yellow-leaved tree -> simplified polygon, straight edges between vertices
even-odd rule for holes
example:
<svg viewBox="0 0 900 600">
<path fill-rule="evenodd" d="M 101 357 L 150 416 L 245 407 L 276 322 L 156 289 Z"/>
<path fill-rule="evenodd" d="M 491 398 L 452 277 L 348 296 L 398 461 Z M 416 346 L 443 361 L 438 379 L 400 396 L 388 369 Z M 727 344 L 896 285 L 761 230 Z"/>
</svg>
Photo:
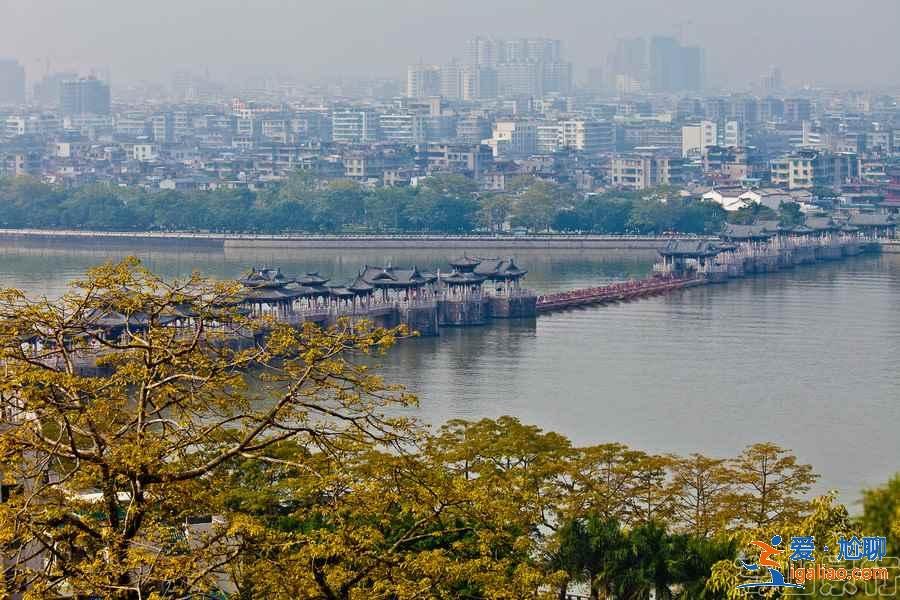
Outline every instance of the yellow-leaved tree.
<svg viewBox="0 0 900 600">
<path fill-rule="evenodd" d="M 0 459 L 5 503 L 0 504 L 0 552 L 5 566 L 4 594 L 25 593 L 31 598 L 84 597 L 132 598 L 177 597 L 234 589 L 233 575 L 265 533 L 266 523 L 228 505 L 225 487 L 234 480 L 236 468 L 289 467 L 293 474 L 283 501 L 328 510 L 351 480 L 362 451 L 397 456 L 418 435 L 409 419 L 384 416 L 387 407 L 414 403 L 414 398 L 386 384 L 355 357 L 387 349 L 403 331 L 342 322 L 328 330 L 309 325 L 300 329 L 249 318 L 235 301 L 238 285 L 210 281 L 197 275 L 183 281 L 165 282 L 132 259 L 95 268 L 61 299 L 34 301 L 15 289 L 0 293 L 0 349 L 3 373 L 0 389 Z"/>
</svg>

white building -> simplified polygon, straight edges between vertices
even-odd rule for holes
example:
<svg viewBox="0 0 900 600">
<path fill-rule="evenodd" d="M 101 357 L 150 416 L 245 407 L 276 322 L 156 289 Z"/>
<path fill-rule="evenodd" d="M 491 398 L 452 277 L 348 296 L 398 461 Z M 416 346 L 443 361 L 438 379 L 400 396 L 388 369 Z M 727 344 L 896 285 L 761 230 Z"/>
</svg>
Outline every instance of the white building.
<svg viewBox="0 0 900 600">
<path fill-rule="evenodd" d="M 717 144 L 717 126 L 715 122 L 706 120 L 695 124 L 682 126 L 682 156 L 686 157 L 694 155 L 704 155 L 706 148 Z"/>
<path fill-rule="evenodd" d="M 747 142 L 746 129 L 741 121 L 733 120 L 728 120 L 725 124 L 723 139 L 723 146 L 727 148 L 732 147 L 736 148 L 747 146 Z"/>
<path fill-rule="evenodd" d="M 132 158 L 137 161 L 142 162 L 149 162 L 157 159 L 159 155 L 157 145 L 152 143 L 137 143 L 133 145 L 132 152 Z"/>
<path fill-rule="evenodd" d="M 570 119 L 559 123 L 560 144 L 562 148 L 593 154 L 615 151 L 615 128 L 612 123 L 600 120 Z"/>
<path fill-rule="evenodd" d="M 426 134 L 425 119 L 422 115 L 411 112 L 387 113 L 378 115 L 380 133 L 383 140 L 389 142 L 407 144 L 419 144 L 426 141 Z"/>
<path fill-rule="evenodd" d="M 520 120 L 501 120 L 495 122 L 492 129 L 492 137 L 484 141 L 486 145 L 490 146 L 494 157 L 527 156 L 536 153 L 537 137 L 537 126 L 532 122 Z"/>
<path fill-rule="evenodd" d="M 703 194 L 702 199 L 720 204 L 727 211 L 736 211 L 754 204 L 759 204 L 777 211 L 783 202 L 793 202 L 792 197 L 778 190 L 749 190 L 739 187 L 721 187 L 714 188 Z"/>
<path fill-rule="evenodd" d="M 378 119 L 374 111 L 368 110 L 345 110 L 334 112 L 332 116 L 332 140 L 337 143 L 364 144 L 372 143 L 378 140 Z"/>
</svg>

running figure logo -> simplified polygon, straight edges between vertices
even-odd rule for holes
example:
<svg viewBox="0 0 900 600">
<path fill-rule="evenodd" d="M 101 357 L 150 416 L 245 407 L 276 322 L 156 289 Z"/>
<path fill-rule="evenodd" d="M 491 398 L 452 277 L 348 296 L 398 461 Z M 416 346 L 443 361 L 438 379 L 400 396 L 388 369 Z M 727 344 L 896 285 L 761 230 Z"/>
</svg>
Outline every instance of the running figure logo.
<svg viewBox="0 0 900 600">
<path fill-rule="evenodd" d="M 737 589 L 748 588 L 802 588 L 805 586 L 797 584 L 785 582 L 784 577 L 779 569 L 780 565 L 776 561 L 771 558 L 785 552 L 776 548 L 782 541 L 780 535 L 775 535 L 771 540 L 771 545 L 760 541 L 754 541 L 750 543 L 761 549 L 761 553 L 757 564 L 748 564 L 742 560 L 740 562 L 745 569 L 752 571 L 756 571 L 764 567 L 768 569 L 771 579 L 769 582 L 757 582 L 738 585 Z"/>
</svg>

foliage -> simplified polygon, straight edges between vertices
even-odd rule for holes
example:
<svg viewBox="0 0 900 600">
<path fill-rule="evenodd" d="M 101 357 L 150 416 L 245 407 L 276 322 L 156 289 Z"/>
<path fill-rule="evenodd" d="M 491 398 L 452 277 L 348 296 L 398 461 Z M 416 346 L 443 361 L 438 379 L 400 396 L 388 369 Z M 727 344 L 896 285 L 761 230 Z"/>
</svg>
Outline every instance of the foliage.
<svg viewBox="0 0 900 600">
<path fill-rule="evenodd" d="M 473 181 L 460 175 L 437 175 L 421 179 L 416 187 L 366 188 L 351 180 L 320 181 L 309 173 L 300 170 L 273 188 L 255 191 L 223 188 L 207 191 L 152 191 L 101 184 L 70 188 L 48 185 L 29 178 L 0 179 L 0 225 L 5 227 L 62 228 L 133 231 L 199 231 L 269 233 L 302 232 L 336 233 L 347 232 L 396 233 L 410 232 L 469 233 L 480 231 L 501 231 L 511 226 L 540 231 L 659 234 L 669 231 L 701 234 L 718 232 L 725 219 L 724 209 L 712 202 L 681 198 L 675 189 L 663 188 L 646 192 L 611 192 L 582 196 L 563 185 L 530 177 L 513 178 L 506 193 L 481 193 Z"/>
<path fill-rule="evenodd" d="M 303 451 L 291 457 L 302 474 L 301 497 L 324 493 L 319 480 L 331 481 L 338 466 L 324 457 L 338 457 L 358 447 L 397 447 L 413 438 L 409 421 L 380 414 L 390 405 L 413 403 L 413 398 L 389 386 L 349 359 L 389 347 L 400 332 L 344 323 L 325 331 L 312 326 L 297 330 L 271 322 L 254 322 L 232 307 L 233 286 L 193 277 L 186 281 L 164 282 L 131 260 L 96 268 L 58 302 L 31 301 L 15 289 L 0 295 L 0 347 L 5 373 L 0 389 L 3 421 L 0 433 L 0 461 L 6 483 L 20 486 L 8 501 L 0 505 L 0 550 L 6 560 L 8 589 L 29 588 L 33 597 L 54 597 L 62 593 L 128 598 L 146 597 L 166 582 L 170 596 L 214 588 L 220 567 L 240 556 L 255 529 L 253 522 L 229 511 L 216 500 L 231 461 L 240 460 L 255 464 L 275 458 L 268 451 L 290 441 Z M 226 519 L 203 530 L 185 524 L 200 515 L 227 515 Z M 252 333 L 267 330 L 264 343 Z M 101 372 L 94 376 L 85 375 L 84 368 Z"/>
<path fill-rule="evenodd" d="M 742 571 L 734 564 L 738 554 L 749 556 L 748 542 L 778 533 L 832 540 L 859 528 L 831 498 L 806 500 L 815 474 L 788 451 L 772 444 L 753 444 L 735 459 L 650 454 L 615 442 L 576 447 L 564 436 L 506 417 L 475 421 L 453 420 L 432 431 L 398 415 L 416 399 L 377 377 L 365 356 L 386 350 L 405 331 L 344 322 L 325 330 L 311 325 L 298 329 L 248 317 L 234 306 L 235 285 L 194 276 L 185 281 L 164 282 L 132 260 L 96 268 L 59 302 L 33 301 L 14 289 L 0 293 L 0 349 L 6 376 L 0 384 L 0 456 L 5 502 L 0 503 L 0 549 L 6 570 L 0 594 L 27 593 L 27 597 L 182 598 L 222 591 L 242 599 L 548 598 L 561 595 L 569 582 L 587 582 L 594 597 L 643 598 L 744 598 L 733 589 Z M 862 527 L 876 530 L 896 522 L 896 481 L 868 493 Z M 431 193 L 461 195 L 452 179 Z"/>
<path fill-rule="evenodd" d="M 893 477 L 882 486 L 864 490 L 863 495 L 863 513 L 859 520 L 859 527 L 869 534 L 887 537 L 887 556 L 900 557 L 900 474 Z"/>
</svg>

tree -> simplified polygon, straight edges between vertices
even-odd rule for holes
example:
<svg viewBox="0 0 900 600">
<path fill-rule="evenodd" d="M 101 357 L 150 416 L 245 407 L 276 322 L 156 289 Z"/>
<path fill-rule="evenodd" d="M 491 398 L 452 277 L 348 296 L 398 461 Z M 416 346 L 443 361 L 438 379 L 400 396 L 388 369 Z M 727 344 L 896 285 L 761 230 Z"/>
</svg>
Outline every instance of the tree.
<svg viewBox="0 0 900 600">
<path fill-rule="evenodd" d="M 512 220 L 513 224 L 526 227 L 535 231 L 541 231 L 549 229 L 558 213 L 566 207 L 570 200 L 571 196 L 566 190 L 557 184 L 546 181 L 537 180 L 515 196 L 514 215 Z"/>
<path fill-rule="evenodd" d="M 366 225 L 373 231 L 398 231 L 408 228 L 405 214 L 414 197 L 408 188 L 392 187 L 378 188 L 366 196 L 365 205 Z"/>
<path fill-rule="evenodd" d="M 513 205 L 512 198 L 507 194 L 485 194 L 480 199 L 479 224 L 484 227 L 489 231 L 499 231 L 507 221 L 513 209 Z"/>
<path fill-rule="evenodd" d="M 28 589 L 34 598 L 67 595 L 142 599 L 154 592 L 176 597 L 211 591 L 259 531 L 258 526 L 217 499 L 235 461 L 251 466 L 279 460 L 271 451 L 290 441 L 299 449 L 290 459 L 305 481 L 297 496 L 302 502 L 327 499 L 329 486 L 343 475 L 341 458 L 359 448 L 395 448 L 414 439 L 408 421 L 380 415 L 387 406 L 412 403 L 413 398 L 383 383 L 351 358 L 387 348 L 401 332 L 344 323 L 325 331 L 309 325 L 300 330 L 248 318 L 232 307 L 235 287 L 194 276 L 183 282 L 164 282 L 131 260 L 96 268 L 59 302 L 31 301 L 16 289 L 0 294 L 0 349 L 5 375 L 0 386 L 0 467 L 13 494 L 0 507 L 0 546 L 6 570 L 6 592 Z M 205 532 L 185 525 L 191 518 L 204 515 L 221 515 Z M 82 374 L 85 366 L 99 370 L 97 377 Z"/>
<path fill-rule="evenodd" d="M 731 468 L 734 473 L 734 481 L 741 486 L 735 496 L 736 503 L 742 507 L 741 512 L 746 515 L 746 523 L 757 528 L 763 528 L 775 523 L 798 521 L 810 510 L 811 504 L 803 498 L 818 478 L 810 465 L 799 463 L 796 457 L 786 450 L 774 444 L 768 443 L 759 443 L 748 446 L 739 457 L 732 462 Z"/>
<path fill-rule="evenodd" d="M 559 553 L 560 560 L 559 564 L 573 581 L 589 583 L 590 599 L 609 598 L 613 592 L 619 589 L 628 569 L 627 563 L 629 555 L 628 538 L 617 520 L 605 518 L 593 513 L 584 517 L 567 522 L 559 531 L 560 546 Z"/>
<path fill-rule="evenodd" d="M 633 204 L 629 217 L 629 229 L 642 234 L 660 234 L 673 229 L 675 225 L 675 213 L 670 205 L 655 198 L 642 198 Z"/>
<path fill-rule="evenodd" d="M 748 205 L 740 208 L 728 214 L 728 219 L 729 223 L 748 225 L 752 224 L 760 220 L 775 220 L 779 217 L 772 209 L 756 202 L 752 202 Z"/>
<path fill-rule="evenodd" d="M 672 472 L 672 503 L 675 515 L 685 531 L 696 537 L 705 538 L 724 531 L 735 516 L 732 512 L 733 505 L 731 501 L 734 488 L 734 474 L 729 468 L 726 460 L 710 458 L 699 454 L 693 454 L 689 457 L 678 459 L 674 462 Z"/>
<path fill-rule="evenodd" d="M 900 475 L 896 475 L 883 485 L 863 491 L 863 513 L 858 521 L 861 528 L 871 535 L 887 536 L 887 556 L 900 556 Z"/>
<path fill-rule="evenodd" d="M 381 598 L 414 599 L 425 597 L 535 597 L 537 587 L 547 579 L 530 556 L 532 545 L 529 528 L 523 528 L 518 506 L 499 493 L 489 477 L 464 482 L 456 472 L 446 469 L 440 456 L 425 452 L 413 456 L 370 452 L 363 449 L 340 458 L 337 476 L 326 479 L 327 499 L 294 503 L 284 527 L 261 527 L 253 543 L 252 558 L 241 565 L 242 594 L 268 598 Z M 279 507 L 285 504 L 282 498 L 262 504 Z M 290 485 L 290 497 L 296 498 L 298 486 Z M 247 503 L 252 509 L 258 502 Z"/>
<path fill-rule="evenodd" d="M 793 227 L 804 223 L 805 218 L 802 212 L 801 212 L 799 203 L 793 202 L 782 202 L 779 206 L 778 212 L 779 224 L 785 227 Z"/>
<path fill-rule="evenodd" d="M 475 195 L 476 189 L 475 183 L 462 175 L 437 175 L 427 178 L 423 181 L 417 194 L 408 207 L 405 215 L 414 229 L 421 231 L 435 231 L 443 233 L 467 233 L 474 229 L 479 208 Z"/>
</svg>

